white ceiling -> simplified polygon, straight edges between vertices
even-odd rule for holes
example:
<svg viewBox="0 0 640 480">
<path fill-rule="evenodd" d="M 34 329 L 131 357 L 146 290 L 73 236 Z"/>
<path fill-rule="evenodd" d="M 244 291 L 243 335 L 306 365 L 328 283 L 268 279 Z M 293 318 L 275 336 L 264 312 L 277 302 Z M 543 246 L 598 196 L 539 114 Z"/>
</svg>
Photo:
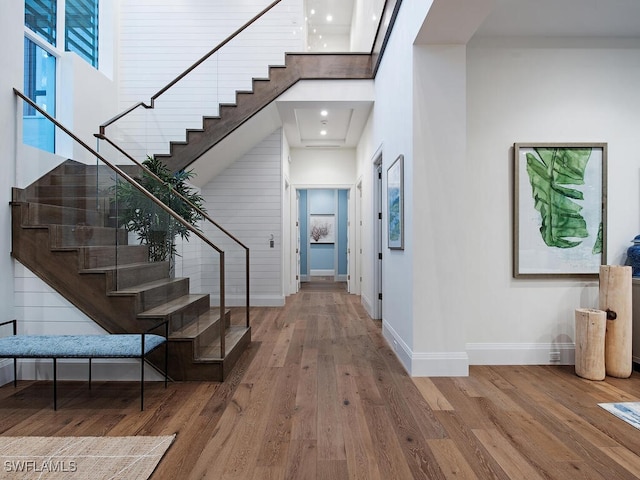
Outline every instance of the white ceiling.
<svg viewBox="0 0 640 480">
<path fill-rule="evenodd" d="M 484 22 L 477 30 L 476 37 L 502 37 L 506 36 L 527 37 L 598 37 L 635 38 L 640 37 L 640 0 L 494 0 L 495 6 Z"/>
<path fill-rule="evenodd" d="M 352 148 L 356 147 L 372 106 L 372 101 L 352 101 L 331 100 L 323 101 L 277 102 L 285 134 L 291 148 L 310 148 L 314 147 L 331 148 Z"/>
</svg>

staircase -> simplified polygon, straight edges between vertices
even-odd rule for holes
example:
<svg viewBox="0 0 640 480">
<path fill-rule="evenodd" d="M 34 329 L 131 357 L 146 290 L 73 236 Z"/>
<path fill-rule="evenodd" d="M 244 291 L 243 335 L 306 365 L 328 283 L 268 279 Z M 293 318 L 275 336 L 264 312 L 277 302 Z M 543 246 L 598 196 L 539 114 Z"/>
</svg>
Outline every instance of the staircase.
<svg viewBox="0 0 640 480">
<path fill-rule="evenodd" d="M 148 262 L 148 246 L 128 244 L 126 230 L 117 227 L 113 212 L 113 196 L 109 187 L 114 184 L 115 174 L 107 167 L 90 166 L 69 160 L 49 172 L 25 189 L 12 189 L 12 255 L 107 331 L 111 333 L 141 332 L 162 320 L 169 320 L 169 376 L 175 380 L 222 381 L 251 340 L 250 326 L 232 324 L 231 312 L 210 307 L 209 294 L 191 294 L 189 278 L 170 278 L 168 262 Z M 221 326 L 224 330 L 225 356 L 220 356 Z"/>
<path fill-rule="evenodd" d="M 349 79 L 353 80 L 372 79 L 373 73 L 373 56 L 368 54 L 296 54 L 290 53 L 285 55 L 285 66 L 269 66 L 269 78 L 253 78 L 251 91 L 236 91 L 236 104 L 220 104 L 219 116 L 203 116 L 203 128 L 186 130 L 186 137 L 184 141 L 170 142 L 170 152 L 166 154 L 154 154 L 155 158 L 161 159 L 173 172 L 187 167 L 286 91 L 300 80 L 338 80 Z M 116 121 L 120 117 L 116 117 L 106 124 L 101 126 L 99 138 L 107 139 L 105 132 L 108 125 Z"/>
</svg>

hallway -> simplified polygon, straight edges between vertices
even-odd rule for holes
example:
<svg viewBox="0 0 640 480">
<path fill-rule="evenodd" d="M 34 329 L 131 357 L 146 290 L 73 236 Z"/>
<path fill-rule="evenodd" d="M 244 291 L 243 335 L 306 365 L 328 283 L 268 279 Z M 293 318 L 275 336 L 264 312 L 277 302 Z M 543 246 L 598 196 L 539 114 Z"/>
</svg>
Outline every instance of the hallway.
<svg viewBox="0 0 640 480">
<path fill-rule="evenodd" d="M 637 430 L 596 406 L 600 402 L 640 400 L 640 384 L 637 372 L 628 380 L 607 378 L 605 382 L 588 382 L 574 375 L 572 367 L 535 366 L 472 367 L 469 378 L 409 378 L 382 337 L 380 323 L 369 319 L 356 296 L 346 294 L 341 284 L 332 282 L 310 282 L 282 308 L 252 308 L 253 344 L 224 383 L 171 383 L 166 391 L 160 383 L 147 384 L 144 413 L 139 411 L 138 383 L 96 381 L 90 391 L 85 382 L 59 382 L 57 412 L 51 407 L 51 382 L 20 381 L 17 391 L 11 383 L 0 388 L 0 436 L 31 435 L 161 435 L 177 433 L 177 437 L 151 479 L 248 479 L 391 480 L 459 478 L 495 479 L 640 478 L 640 445 Z"/>
</svg>

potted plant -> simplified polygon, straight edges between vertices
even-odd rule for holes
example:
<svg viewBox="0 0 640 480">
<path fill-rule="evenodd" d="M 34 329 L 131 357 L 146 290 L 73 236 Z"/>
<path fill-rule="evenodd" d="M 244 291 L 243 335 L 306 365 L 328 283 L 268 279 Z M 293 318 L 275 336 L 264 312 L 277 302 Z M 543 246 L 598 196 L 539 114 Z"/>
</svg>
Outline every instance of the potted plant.
<svg viewBox="0 0 640 480">
<path fill-rule="evenodd" d="M 179 236 L 183 239 L 188 239 L 191 232 L 188 228 L 165 211 L 129 182 L 119 181 L 116 187 L 116 195 L 118 226 L 125 228 L 129 232 L 136 232 L 140 244 L 149 245 L 149 262 L 166 261 L 172 259 L 176 253 L 175 237 Z M 187 182 L 195 175 L 192 170 L 181 170 L 174 173 L 160 160 L 148 156 L 143 165 L 164 182 L 159 181 L 147 172 L 143 171 L 141 177 L 136 179 L 141 186 L 190 224 L 194 226 L 203 218 L 203 198 Z M 176 195 L 176 191 L 191 202 L 197 209 L 193 207 Z"/>
</svg>

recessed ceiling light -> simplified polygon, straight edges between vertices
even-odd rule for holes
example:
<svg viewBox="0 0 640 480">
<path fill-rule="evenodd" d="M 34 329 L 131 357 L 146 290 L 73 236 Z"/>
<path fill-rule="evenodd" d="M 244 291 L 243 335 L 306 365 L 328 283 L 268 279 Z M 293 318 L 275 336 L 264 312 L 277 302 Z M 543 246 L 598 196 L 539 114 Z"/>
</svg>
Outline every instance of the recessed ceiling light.
<svg viewBox="0 0 640 480">
<path fill-rule="evenodd" d="M 331 22 L 333 19 L 332 15 L 330 14 L 326 16 L 326 20 L 329 22 Z"/>
<path fill-rule="evenodd" d="M 315 9 L 311 9 L 310 14 L 313 15 L 315 14 Z"/>
<path fill-rule="evenodd" d="M 326 136 L 327 135 L 327 131 L 325 130 L 321 130 L 320 133 L 322 136 Z"/>
<path fill-rule="evenodd" d="M 321 116 L 326 117 L 328 115 L 328 111 L 327 110 L 323 110 L 320 112 Z"/>
</svg>

